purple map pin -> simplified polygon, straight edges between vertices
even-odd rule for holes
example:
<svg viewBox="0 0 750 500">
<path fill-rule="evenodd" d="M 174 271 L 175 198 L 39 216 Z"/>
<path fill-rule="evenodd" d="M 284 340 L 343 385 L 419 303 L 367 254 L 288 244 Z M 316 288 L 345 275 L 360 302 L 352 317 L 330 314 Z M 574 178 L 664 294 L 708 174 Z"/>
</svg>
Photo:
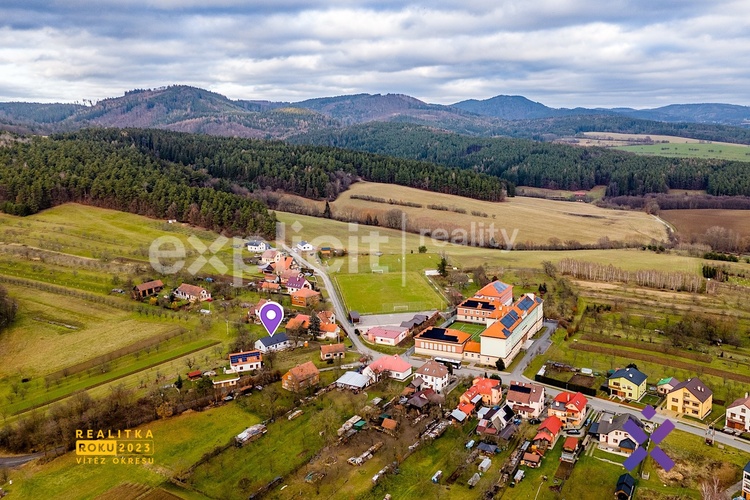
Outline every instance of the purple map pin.
<svg viewBox="0 0 750 500">
<path fill-rule="evenodd" d="M 260 320 L 266 330 L 270 336 L 273 336 L 281 322 L 283 318 L 283 307 L 275 301 L 268 301 L 260 307 Z"/>
</svg>

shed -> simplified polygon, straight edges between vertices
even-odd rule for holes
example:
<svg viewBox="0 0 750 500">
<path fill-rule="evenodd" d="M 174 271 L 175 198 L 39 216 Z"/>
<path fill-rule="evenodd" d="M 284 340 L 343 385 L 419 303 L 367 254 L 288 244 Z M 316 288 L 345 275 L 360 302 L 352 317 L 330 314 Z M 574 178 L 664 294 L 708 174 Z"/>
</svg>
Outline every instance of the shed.
<svg viewBox="0 0 750 500">
<path fill-rule="evenodd" d="M 480 472 L 487 472 L 487 470 L 491 467 L 492 463 L 490 459 L 485 457 L 479 465 L 478 468 Z"/>
<path fill-rule="evenodd" d="M 349 312 L 349 316 L 350 320 L 353 324 L 357 324 L 360 323 L 360 314 L 356 311 L 353 310 Z"/>
<path fill-rule="evenodd" d="M 442 476 L 442 470 L 438 470 L 432 477 L 432 479 L 431 479 L 433 483 L 438 483 L 440 479 Z"/>
<path fill-rule="evenodd" d="M 469 488 L 473 488 L 478 483 L 481 478 L 481 476 L 477 473 L 476 473 L 469 479 L 468 484 Z"/>
<path fill-rule="evenodd" d="M 398 426 L 398 422 L 397 421 L 390 418 L 385 418 L 382 423 L 381 426 L 385 429 L 391 431 L 392 431 L 396 430 Z"/>
<path fill-rule="evenodd" d="M 356 423 L 355 423 L 353 427 L 357 430 L 359 431 L 363 429 L 366 426 L 367 422 L 363 419 Z"/>
</svg>

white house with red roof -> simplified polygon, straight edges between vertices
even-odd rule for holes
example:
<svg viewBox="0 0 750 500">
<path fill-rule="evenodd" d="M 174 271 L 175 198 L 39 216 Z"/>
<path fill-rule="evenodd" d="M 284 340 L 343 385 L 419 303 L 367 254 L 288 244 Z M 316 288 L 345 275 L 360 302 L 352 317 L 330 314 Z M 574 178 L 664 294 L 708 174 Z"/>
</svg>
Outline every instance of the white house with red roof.
<svg viewBox="0 0 750 500">
<path fill-rule="evenodd" d="M 502 383 L 500 379 L 495 379 L 478 377 L 473 380 L 471 387 L 461 395 L 460 402 L 470 402 L 475 404 L 481 400 L 485 406 L 494 406 L 499 405 L 502 400 Z"/>
<path fill-rule="evenodd" d="M 183 283 L 174 291 L 174 295 L 178 298 L 183 300 L 187 300 L 190 302 L 211 300 L 211 294 L 203 288 L 195 285 L 187 284 Z"/>
<path fill-rule="evenodd" d="M 506 402 L 513 410 L 518 415 L 523 418 L 537 418 L 543 410 L 545 399 L 545 388 L 540 385 L 531 383 L 511 381 L 509 385 L 509 389 L 506 398 Z"/>
<path fill-rule="evenodd" d="M 540 425 L 537 433 L 532 442 L 539 450 L 543 451 L 549 448 L 553 448 L 560 434 L 560 431 L 562 427 L 562 423 L 558 417 L 554 416 L 548 416 Z"/>
<path fill-rule="evenodd" d="M 374 361 L 363 370 L 362 374 L 368 377 L 375 383 L 384 377 L 388 377 L 402 381 L 407 379 L 412 373 L 412 365 L 398 355 L 392 356 L 384 356 Z"/>
<path fill-rule="evenodd" d="M 569 392 L 560 392 L 554 399 L 548 411 L 548 415 L 553 415 L 559 418 L 566 428 L 575 427 L 579 427 L 583 424 L 583 420 L 586 414 L 587 399 L 582 393 L 578 392 L 574 394 Z"/>
<path fill-rule="evenodd" d="M 378 326 L 368 329 L 367 334 L 366 334 L 369 341 L 374 343 L 393 346 L 397 345 L 406 338 L 408 332 L 407 328 L 392 326 Z"/>
</svg>

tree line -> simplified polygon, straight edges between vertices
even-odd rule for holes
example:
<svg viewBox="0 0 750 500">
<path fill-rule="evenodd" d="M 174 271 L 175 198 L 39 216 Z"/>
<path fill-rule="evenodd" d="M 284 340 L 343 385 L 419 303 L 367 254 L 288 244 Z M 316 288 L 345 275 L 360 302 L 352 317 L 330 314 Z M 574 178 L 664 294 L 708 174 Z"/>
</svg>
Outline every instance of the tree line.
<svg viewBox="0 0 750 500">
<path fill-rule="evenodd" d="M 9 296 L 6 289 L 2 286 L 0 286 L 0 331 L 1 331 L 10 325 L 14 321 L 18 308 L 18 303 Z"/>
<path fill-rule="evenodd" d="M 36 138 L 26 143 L 17 142 L 8 147 L 0 148 L 0 211 L 14 215 L 26 216 L 63 203 L 76 202 L 158 218 L 175 219 L 218 231 L 233 234 L 261 234 L 270 238 L 275 233 L 275 216 L 259 201 L 234 194 L 230 188 L 204 170 L 187 167 L 143 153 L 124 143 L 91 138 L 61 136 L 53 138 Z"/>
<path fill-rule="evenodd" d="M 273 141 L 208 136 L 151 129 L 89 129 L 62 136 L 66 138 L 101 141 L 135 147 L 149 156 L 178 164 L 199 172 L 204 171 L 215 179 L 217 189 L 250 192 L 262 189 L 280 190 L 313 199 L 334 199 L 359 177 L 369 181 L 401 185 L 432 191 L 491 201 L 502 201 L 507 190 L 506 183 L 492 175 L 428 162 L 323 146 L 302 146 Z"/>
<path fill-rule="evenodd" d="M 579 147 L 562 144 L 499 137 L 482 138 L 437 131 L 432 128 L 402 123 L 369 123 L 341 129 L 315 132 L 290 139 L 294 142 L 325 145 L 378 153 L 457 167 L 498 177 L 508 182 L 508 195 L 515 195 L 514 186 L 527 186 L 554 189 L 587 190 L 599 185 L 607 185 L 606 196 L 640 196 L 650 193 L 665 193 L 669 189 L 705 190 L 711 195 L 750 196 L 750 169 L 748 163 L 724 160 L 646 156 L 600 147 Z"/>
</svg>

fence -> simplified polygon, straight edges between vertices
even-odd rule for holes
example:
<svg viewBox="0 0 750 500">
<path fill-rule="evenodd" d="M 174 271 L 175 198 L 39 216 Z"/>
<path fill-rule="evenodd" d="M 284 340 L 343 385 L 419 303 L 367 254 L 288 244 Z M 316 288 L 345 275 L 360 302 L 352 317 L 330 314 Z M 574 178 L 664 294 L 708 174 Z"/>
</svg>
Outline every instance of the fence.
<svg viewBox="0 0 750 500">
<path fill-rule="evenodd" d="M 576 384 L 555 379 L 537 374 L 535 377 L 535 381 L 545 384 L 550 385 L 572 391 L 579 392 L 583 394 L 588 396 L 595 397 L 597 392 L 596 389 L 591 388 Z"/>
</svg>

